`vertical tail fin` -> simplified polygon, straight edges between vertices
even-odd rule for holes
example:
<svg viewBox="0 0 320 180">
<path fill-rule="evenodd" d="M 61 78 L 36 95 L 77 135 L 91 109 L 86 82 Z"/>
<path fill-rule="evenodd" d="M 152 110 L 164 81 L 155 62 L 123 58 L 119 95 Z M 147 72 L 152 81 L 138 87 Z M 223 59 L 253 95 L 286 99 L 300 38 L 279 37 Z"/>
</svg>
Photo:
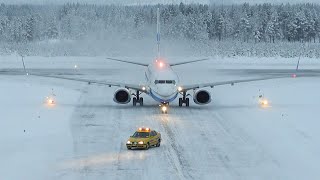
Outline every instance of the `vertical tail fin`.
<svg viewBox="0 0 320 180">
<path fill-rule="evenodd" d="M 157 8 L 157 55 L 159 59 L 160 57 L 160 10 L 161 9 Z"/>
</svg>

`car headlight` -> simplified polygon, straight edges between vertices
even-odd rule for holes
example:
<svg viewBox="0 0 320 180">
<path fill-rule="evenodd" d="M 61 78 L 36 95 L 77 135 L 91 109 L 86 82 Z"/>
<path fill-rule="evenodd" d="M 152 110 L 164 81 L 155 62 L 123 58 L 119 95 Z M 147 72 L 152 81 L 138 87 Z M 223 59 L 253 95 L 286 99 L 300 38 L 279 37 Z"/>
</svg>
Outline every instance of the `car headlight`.
<svg viewBox="0 0 320 180">
<path fill-rule="evenodd" d="M 139 141 L 138 144 L 144 144 L 144 142 L 143 141 Z"/>
<path fill-rule="evenodd" d="M 131 144 L 131 141 L 127 141 L 127 144 Z"/>
</svg>

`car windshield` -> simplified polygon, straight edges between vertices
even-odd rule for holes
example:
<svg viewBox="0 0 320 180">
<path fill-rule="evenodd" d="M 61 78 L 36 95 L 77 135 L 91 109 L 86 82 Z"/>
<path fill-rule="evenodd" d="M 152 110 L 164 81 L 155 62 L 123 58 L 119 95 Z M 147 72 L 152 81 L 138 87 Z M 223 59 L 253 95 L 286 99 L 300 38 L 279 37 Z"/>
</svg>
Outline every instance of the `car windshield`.
<svg viewBox="0 0 320 180">
<path fill-rule="evenodd" d="M 144 138 L 149 137 L 149 132 L 135 132 L 132 137 L 140 138 Z"/>
</svg>

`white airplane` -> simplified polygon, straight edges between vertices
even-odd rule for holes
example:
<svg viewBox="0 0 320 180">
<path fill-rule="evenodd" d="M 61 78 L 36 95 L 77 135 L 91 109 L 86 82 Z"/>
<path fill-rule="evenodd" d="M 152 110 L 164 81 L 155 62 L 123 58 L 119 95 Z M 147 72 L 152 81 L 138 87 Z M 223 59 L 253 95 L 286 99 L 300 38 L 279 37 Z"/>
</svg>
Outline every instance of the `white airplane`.
<svg viewBox="0 0 320 180">
<path fill-rule="evenodd" d="M 263 80 L 287 77 L 287 76 L 270 77 L 240 80 L 216 82 L 199 84 L 188 85 L 180 84 L 178 75 L 173 71 L 172 67 L 185 64 L 208 60 L 210 59 L 201 59 L 190 61 L 170 64 L 160 58 L 160 18 L 159 7 L 157 10 L 157 35 L 158 57 L 151 64 L 147 64 L 112 58 L 106 58 L 110 60 L 138 65 L 147 67 L 145 74 L 146 81 L 145 85 L 107 82 L 64 77 L 49 75 L 33 74 L 27 72 L 24 65 L 24 60 L 23 65 L 25 72 L 30 75 L 55 78 L 86 82 L 89 84 L 97 84 L 120 87 L 115 91 L 113 100 L 117 103 L 122 104 L 126 104 L 133 100 L 133 106 L 139 105 L 143 107 L 143 98 L 139 96 L 144 93 L 150 96 L 160 104 L 162 112 L 166 113 L 169 104 L 177 98 L 179 94 L 183 97 L 179 97 L 179 106 L 189 106 L 189 98 L 187 98 L 187 91 L 193 91 L 193 100 L 196 104 L 203 105 L 207 104 L 211 102 L 211 93 L 202 88 L 226 85 L 228 84 L 233 85 L 237 83 Z M 134 93 L 131 93 L 133 89 Z"/>
</svg>

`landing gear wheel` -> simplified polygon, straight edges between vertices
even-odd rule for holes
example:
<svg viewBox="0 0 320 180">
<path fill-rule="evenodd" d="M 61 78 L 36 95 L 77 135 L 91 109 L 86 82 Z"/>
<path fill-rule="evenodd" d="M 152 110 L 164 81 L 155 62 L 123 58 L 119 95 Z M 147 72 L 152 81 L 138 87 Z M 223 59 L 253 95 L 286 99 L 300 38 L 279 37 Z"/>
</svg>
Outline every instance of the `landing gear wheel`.
<svg viewBox="0 0 320 180">
<path fill-rule="evenodd" d="M 137 100 L 136 98 L 133 98 L 133 106 L 136 106 Z"/>
<path fill-rule="evenodd" d="M 140 106 L 143 106 L 143 100 L 142 96 L 139 100 L 140 102 Z"/>
<path fill-rule="evenodd" d="M 127 147 L 128 150 L 131 150 L 131 148 Z"/>
<path fill-rule="evenodd" d="M 143 106 L 143 99 L 144 98 L 140 97 L 140 91 L 137 91 L 136 94 L 132 94 L 136 97 L 133 98 L 133 106 L 136 106 L 137 104 L 137 103 L 141 105 L 139 106 Z"/>
<path fill-rule="evenodd" d="M 182 104 L 185 104 L 187 108 L 188 106 L 189 108 L 189 101 L 190 103 L 189 98 L 186 98 L 187 95 L 185 91 L 183 92 L 182 93 L 183 97 L 181 98 L 179 98 L 179 105 L 180 107 L 184 105 Z"/>
</svg>

